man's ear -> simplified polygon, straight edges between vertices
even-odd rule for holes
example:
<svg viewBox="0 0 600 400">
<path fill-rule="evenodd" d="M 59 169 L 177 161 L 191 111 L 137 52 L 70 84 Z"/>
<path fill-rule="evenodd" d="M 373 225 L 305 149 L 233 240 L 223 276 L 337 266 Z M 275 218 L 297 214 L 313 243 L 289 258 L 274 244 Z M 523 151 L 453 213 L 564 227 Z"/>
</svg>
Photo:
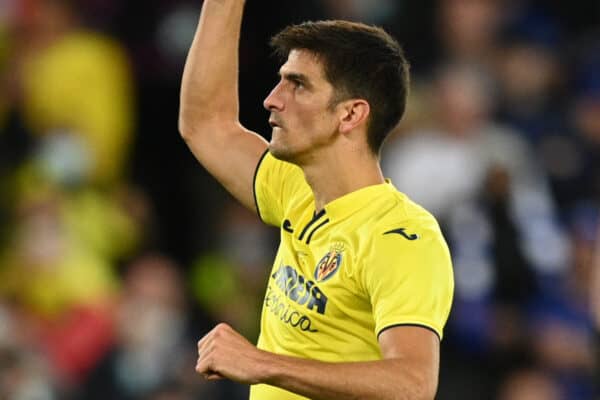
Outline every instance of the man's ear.
<svg viewBox="0 0 600 400">
<path fill-rule="evenodd" d="M 366 123 L 370 113 L 370 105 L 366 100 L 360 99 L 353 99 L 342 102 L 339 106 L 341 110 L 341 116 L 339 130 L 343 135 Z"/>
</svg>

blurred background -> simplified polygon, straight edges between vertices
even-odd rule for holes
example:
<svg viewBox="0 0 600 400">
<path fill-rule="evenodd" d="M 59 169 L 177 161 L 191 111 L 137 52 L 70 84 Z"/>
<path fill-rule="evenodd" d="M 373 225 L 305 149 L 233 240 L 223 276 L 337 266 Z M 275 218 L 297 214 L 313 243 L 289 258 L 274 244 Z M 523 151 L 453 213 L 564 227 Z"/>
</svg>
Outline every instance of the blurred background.
<svg viewBox="0 0 600 400">
<path fill-rule="evenodd" d="M 87 399 L 167 400 L 246 399 L 248 388 L 227 382 L 208 383 L 195 375 L 196 341 L 218 322 L 227 321 L 253 341 L 257 336 L 261 301 L 279 235 L 233 201 L 195 161 L 177 132 L 179 85 L 185 57 L 197 23 L 201 1 L 181 0 L 0 0 L 0 399 L 20 400 Z M 278 66 L 267 45 L 269 37 L 288 24 L 311 19 L 344 18 L 382 25 L 400 40 L 412 65 L 413 80 L 407 116 L 387 143 L 383 155 L 384 172 L 394 184 L 437 215 L 452 250 L 456 284 L 455 301 L 443 344 L 439 399 L 488 400 L 597 400 L 600 317 L 600 254 L 595 245 L 600 223 L 600 5 L 599 1 L 467 0 L 304 0 L 300 1 L 248 0 L 241 44 L 241 121 L 268 139 L 270 131 L 262 101 L 276 81 Z"/>
</svg>

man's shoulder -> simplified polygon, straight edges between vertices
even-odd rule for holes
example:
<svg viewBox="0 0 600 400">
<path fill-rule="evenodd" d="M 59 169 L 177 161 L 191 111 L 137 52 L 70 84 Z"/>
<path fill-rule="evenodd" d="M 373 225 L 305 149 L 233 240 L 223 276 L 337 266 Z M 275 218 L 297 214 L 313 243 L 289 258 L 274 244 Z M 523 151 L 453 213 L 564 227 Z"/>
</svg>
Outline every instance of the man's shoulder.
<svg viewBox="0 0 600 400">
<path fill-rule="evenodd" d="M 406 245 L 412 247 L 426 241 L 443 239 L 440 227 L 435 217 L 423 207 L 413 201 L 403 193 L 396 190 L 388 195 L 371 205 L 371 215 L 362 227 L 364 240 L 363 245 L 368 249 L 379 251 L 386 249 L 393 252 L 397 251 Z"/>
<path fill-rule="evenodd" d="M 370 225 L 373 230 L 384 231 L 384 233 L 396 226 L 408 226 L 431 229 L 440 229 L 436 219 L 432 214 L 419 204 L 415 202 L 405 194 L 392 187 L 385 195 L 373 202 L 370 207 L 371 211 Z"/>
</svg>

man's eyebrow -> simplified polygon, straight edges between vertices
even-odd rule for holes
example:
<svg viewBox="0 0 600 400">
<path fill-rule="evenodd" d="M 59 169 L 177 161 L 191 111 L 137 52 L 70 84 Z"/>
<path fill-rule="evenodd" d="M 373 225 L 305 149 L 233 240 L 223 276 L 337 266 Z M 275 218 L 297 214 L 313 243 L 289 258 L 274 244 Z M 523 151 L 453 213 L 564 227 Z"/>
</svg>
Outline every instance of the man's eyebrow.
<svg viewBox="0 0 600 400">
<path fill-rule="evenodd" d="M 283 72 L 283 73 L 279 70 L 278 75 L 283 78 L 283 79 L 302 84 L 308 88 L 312 86 L 312 85 L 309 79 L 306 75 L 300 73 L 290 72 Z"/>
</svg>

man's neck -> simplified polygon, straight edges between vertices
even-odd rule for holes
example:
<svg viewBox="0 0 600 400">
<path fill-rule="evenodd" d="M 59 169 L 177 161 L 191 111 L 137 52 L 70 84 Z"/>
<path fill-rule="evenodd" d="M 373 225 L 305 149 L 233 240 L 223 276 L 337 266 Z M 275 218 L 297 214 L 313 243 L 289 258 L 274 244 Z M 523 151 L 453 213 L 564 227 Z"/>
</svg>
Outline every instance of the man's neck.
<svg viewBox="0 0 600 400">
<path fill-rule="evenodd" d="M 321 211 L 325 205 L 338 198 L 365 187 L 380 184 L 385 182 L 378 158 L 368 151 L 353 151 L 351 152 L 333 152 L 325 157 L 318 157 L 312 163 L 301 166 L 305 174 L 305 178 L 313 192 L 315 200 L 315 211 Z"/>
</svg>

